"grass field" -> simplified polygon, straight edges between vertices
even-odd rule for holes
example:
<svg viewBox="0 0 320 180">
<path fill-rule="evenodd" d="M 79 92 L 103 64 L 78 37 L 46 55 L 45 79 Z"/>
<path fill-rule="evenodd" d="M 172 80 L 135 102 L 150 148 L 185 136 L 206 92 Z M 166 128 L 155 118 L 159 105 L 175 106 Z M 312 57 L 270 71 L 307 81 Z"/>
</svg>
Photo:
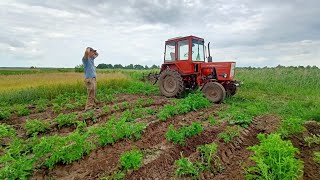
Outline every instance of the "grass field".
<svg viewBox="0 0 320 180">
<path fill-rule="evenodd" d="M 137 179 L 141 177 L 145 179 L 257 179 L 320 179 L 320 165 L 319 161 L 320 147 L 320 70 L 316 68 L 247 68 L 241 68 L 236 71 L 236 79 L 241 81 L 242 85 L 236 95 L 227 99 L 221 104 L 212 104 L 199 92 L 189 93 L 183 98 L 171 99 L 160 96 L 158 87 L 138 80 L 147 71 L 125 70 L 98 70 L 98 89 L 97 96 L 100 101 L 98 108 L 87 112 L 83 111 L 86 100 L 86 91 L 83 81 L 83 74 L 65 70 L 46 69 L 42 70 L 7 70 L 0 69 L 0 136 L 1 140 L 0 157 L 0 179 Z"/>
</svg>

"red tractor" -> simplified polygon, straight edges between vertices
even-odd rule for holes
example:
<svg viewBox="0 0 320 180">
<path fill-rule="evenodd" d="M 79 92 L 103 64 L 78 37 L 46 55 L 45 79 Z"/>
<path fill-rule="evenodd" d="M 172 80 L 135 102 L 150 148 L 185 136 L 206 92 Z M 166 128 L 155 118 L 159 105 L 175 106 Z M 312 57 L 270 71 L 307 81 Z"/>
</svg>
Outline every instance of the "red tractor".
<svg viewBox="0 0 320 180">
<path fill-rule="evenodd" d="M 185 37 L 180 37 L 169 39 L 165 42 L 165 47 L 164 62 L 161 67 L 160 74 L 156 75 L 156 79 L 158 83 L 161 94 L 167 97 L 179 97 L 186 89 L 195 90 L 200 87 L 205 96 L 211 101 L 215 103 L 219 103 L 223 101 L 226 96 L 231 96 L 235 94 L 237 90 L 238 82 L 234 80 L 236 62 L 212 62 L 212 58 L 210 55 L 210 43 L 208 43 L 208 53 L 207 62 L 205 62 L 206 50 L 203 38 L 192 36 Z"/>
</svg>

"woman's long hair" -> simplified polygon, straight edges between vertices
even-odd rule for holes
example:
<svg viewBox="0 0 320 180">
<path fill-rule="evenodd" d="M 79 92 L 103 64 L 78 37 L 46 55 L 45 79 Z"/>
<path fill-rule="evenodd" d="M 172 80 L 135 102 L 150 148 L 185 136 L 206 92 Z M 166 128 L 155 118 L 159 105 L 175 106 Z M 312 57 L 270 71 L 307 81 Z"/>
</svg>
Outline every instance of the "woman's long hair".
<svg viewBox="0 0 320 180">
<path fill-rule="evenodd" d="M 89 59 L 89 53 L 87 49 L 89 48 L 86 48 L 83 58 L 85 59 Z"/>
</svg>

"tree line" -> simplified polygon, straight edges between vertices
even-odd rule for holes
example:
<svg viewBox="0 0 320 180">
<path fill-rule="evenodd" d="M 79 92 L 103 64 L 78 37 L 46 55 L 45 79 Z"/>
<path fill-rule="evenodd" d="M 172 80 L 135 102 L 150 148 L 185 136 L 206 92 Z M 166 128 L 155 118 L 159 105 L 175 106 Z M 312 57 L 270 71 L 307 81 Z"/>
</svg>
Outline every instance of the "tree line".
<svg viewBox="0 0 320 180">
<path fill-rule="evenodd" d="M 150 66 L 150 67 L 146 65 L 145 66 L 138 64 L 134 64 L 136 65 L 131 64 L 124 66 L 120 64 L 113 64 L 115 65 L 110 64 L 106 64 L 102 63 L 97 66 L 98 69 L 134 69 L 138 70 L 147 69 L 159 69 L 160 67 L 156 65 L 154 65 Z"/>
</svg>

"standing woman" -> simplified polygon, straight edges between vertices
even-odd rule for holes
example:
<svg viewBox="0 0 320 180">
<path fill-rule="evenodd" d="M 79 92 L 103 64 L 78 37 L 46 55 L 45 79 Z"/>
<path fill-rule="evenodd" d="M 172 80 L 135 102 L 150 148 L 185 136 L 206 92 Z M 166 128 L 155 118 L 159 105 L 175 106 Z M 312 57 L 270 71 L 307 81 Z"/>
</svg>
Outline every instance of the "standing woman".
<svg viewBox="0 0 320 180">
<path fill-rule="evenodd" d="M 84 67 L 85 79 L 85 83 L 87 90 L 88 96 L 85 109 L 86 111 L 90 109 L 94 108 L 97 102 L 96 95 L 96 68 L 94 64 L 94 60 L 98 55 L 97 51 L 90 47 L 87 47 L 84 55 L 82 59 L 82 60 Z"/>
</svg>

